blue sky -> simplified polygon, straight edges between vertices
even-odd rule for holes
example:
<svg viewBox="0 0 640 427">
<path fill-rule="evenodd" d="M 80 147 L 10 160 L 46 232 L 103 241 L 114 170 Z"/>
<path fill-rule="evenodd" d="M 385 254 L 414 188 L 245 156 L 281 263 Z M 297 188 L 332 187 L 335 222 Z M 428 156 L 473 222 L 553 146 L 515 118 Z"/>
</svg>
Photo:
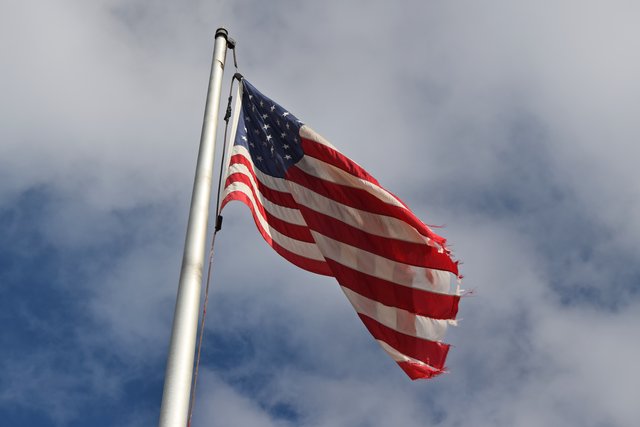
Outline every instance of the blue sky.
<svg viewBox="0 0 640 427">
<path fill-rule="evenodd" d="M 6 5 L 0 18 L 0 242 L 0 417 L 7 425 L 50 426 L 143 426 L 156 424 L 215 29 L 224 25 L 237 42 L 240 71 L 260 90 L 284 106 L 368 170 L 428 223 L 441 225 L 463 267 L 464 287 L 476 293 L 462 301 L 459 326 L 448 331 L 450 373 L 429 381 L 411 382 L 372 341 L 334 281 L 294 269 L 262 241 L 245 206 L 229 205 L 218 241 L 194 426 L 250 425 L 259 427 L 320 426 L 636 426 L 640 413 L 635 395 L 640 376 L 637 326 L 640 321 L 640 174 L 637 169 L 640 107 L 638 5 L 628 1 L 592 2 L 444 2 L 142 1 L 105 0 L 40 2 L 27 0 Z M 225 87 L 233 72 L 229 56 Z"/>
</svg>

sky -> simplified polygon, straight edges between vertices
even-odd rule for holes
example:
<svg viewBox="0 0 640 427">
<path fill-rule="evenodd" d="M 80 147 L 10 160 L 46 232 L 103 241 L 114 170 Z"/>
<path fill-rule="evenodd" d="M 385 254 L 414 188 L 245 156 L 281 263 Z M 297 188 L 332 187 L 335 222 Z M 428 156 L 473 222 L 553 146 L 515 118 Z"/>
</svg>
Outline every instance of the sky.
<svg viewBox="0 0 640 427">
<path fill-rule="evenodd" d="M 171 323 L 216 27 L 225 27 L 236 41 L 239 69 L 247 79 L 358 162 L 427 223 L 440 225 L 462 265 L 463 287 L 474 292 L 461 301 L 459 326 L 449 329 L 449 373 L 428 381 L 411 382 L 367 333 L 333 279 L 313 275 L 289 265 L 263 242 L 246 207 L 237 202 L 224 209 L 224 227 L 218 235 L 193 426 L 317 427 L 326 426 L 534 426 L 637 426 L 640 343 L 636 327 L 640 322 L 640 171 L 636 166 L 640 153 L 640 50 L 639 3 L 625 0 L 532 2 L 514 1 L 270 1 L 25 0 L 4 2 L 0 22 L 0 417 L 4 425 L 49 427 L 98 426 L 145 426 L 157 424 Z M 223 89 L 226 94 L 234 69 L 229 55 Z"/>
</svg>

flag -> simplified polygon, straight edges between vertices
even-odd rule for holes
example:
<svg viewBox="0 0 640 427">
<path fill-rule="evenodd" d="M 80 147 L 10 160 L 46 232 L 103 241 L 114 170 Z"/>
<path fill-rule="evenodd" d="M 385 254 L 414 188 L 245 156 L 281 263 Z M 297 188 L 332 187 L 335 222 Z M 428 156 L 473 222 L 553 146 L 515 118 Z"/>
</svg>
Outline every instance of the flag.
<svg viewBox="0 0 640 427">
<path fill-rule="evenodd" d="M 266 242 L 283 257 L 292 263 L 311 272 L 335 277 L 362 322 L 378 343 L 412 379 L 429 378 L 444 372 L 449 345 L 442 342 L 447 325 L 455 322 L 460 296 L 453 279 L 458 275 L 458 267 L 445 246 L 445 241 L 414 215 L 402 201 L 382 187 L 372 176 L 288 111 L 261 93 L 245 79 L 240 82 L 241 104 L 235 119 L 235 138 L 229 157 L 222 207 L 232 200 L 242 201 L 250 208 L 257 228 Z"/>
</svg>

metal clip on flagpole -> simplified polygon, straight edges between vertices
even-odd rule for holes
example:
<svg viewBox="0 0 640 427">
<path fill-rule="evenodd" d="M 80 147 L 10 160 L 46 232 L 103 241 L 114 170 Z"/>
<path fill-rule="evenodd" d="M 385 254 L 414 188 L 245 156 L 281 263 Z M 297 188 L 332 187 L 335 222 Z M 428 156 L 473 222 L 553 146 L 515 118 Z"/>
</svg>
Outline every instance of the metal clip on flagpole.
<svg viewBox="0 0 640 427">
<path fill-rule="evenodd" d="M 167 363 L 159 423 L 159 427 L 184 427 L 187 423 L 200 301 L 200 297 L 208 222 L 215 149 L 215 142 L 221 95 L 222 79 L 229 39 L 227 29 L 220 28 L 216 31 L 212 63 L 195 177 L 178 289 Z"/>
</svg>

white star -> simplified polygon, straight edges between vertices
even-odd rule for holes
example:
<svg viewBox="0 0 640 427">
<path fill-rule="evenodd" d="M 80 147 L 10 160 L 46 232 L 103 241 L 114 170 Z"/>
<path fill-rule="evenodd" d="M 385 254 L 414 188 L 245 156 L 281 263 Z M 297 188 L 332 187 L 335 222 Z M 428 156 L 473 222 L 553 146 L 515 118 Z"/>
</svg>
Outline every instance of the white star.
<svg viewBox="0 0 640 427">
<path fill-rule="evenodd" d="M 253 95 L 249 94 L 249 99 L 251 100 L 253 97 Z"/>
<path fill-rule="evenodd" d="M 267 114 L 263 114 L 262 117 L 264 119 L 265 119 L 269 116 Z"/>
<path fill-rule="evenodd" d="M 287 154 L 288 155 L 286 155 L 283 157 L 287 160 L 291 159 L 291 156 Z"/>
<path fill-rule="evenodd" d="M 257 160 L 260 161 L 262 161 L 263 158 L 261 156 L 257 156 Z"/>
<path fill-rule="evenodd" d="M 272 110 L 272 113 L 275 109 L 276 108 L 275 105 L 272 105 L 270 109 L 271 112 Z"/>
<path fill-rule="evenodd" d="M 246 118 L 247 123 L 248 122 L 252 121 L 251 120 L 251 119 L 248 115 Z"/>
<path fill-rule="evenodd" d="M 247 139 L 246 135 L 242 135 L 241 137 L 242 141 L 243 139 L 246 143 Z"/>
<path fill-rule="evenodd" d="M 277 118 L 276 123 L 279 127 L 280 126 L 280 122 Z"/>
<path fill-rule="evenodd" d="M 246 125 L 244 128 L 244 131 L 246 134 L 247 130 Z"/>
<path fill-rule="evenodd" d="M 284 144 L 283 147 L 284 151 L 285 150 L 289 149 L 289 145 L 288 144 Z"/>
<path fill-rule="evenodd" d="M 290 128 L 290 126 L 288 122 L 287 122 L 285 127 L 288 129 Z"/>
<path fill-rule="evenodd" d="M 271 135 L 266 135 L 267 141 L 269 141 L 273 138 L 272 137 Z"/>
<path fill-rule="evenodd" d="M 260 103 L 260 107 L 263 107 L 264 105 L 264 103 L 261 99 Z"/>
<path fill-rule="evenodd" d="M 254 142 L 250 142 L 249 145 L 253 148 L 255 148 L 255 143 Z"/>
<path fill-rule="evenodd" d="M 290 113 L 286 111 L 283 113 L 283 117 L 285 117 L 289 115 Z"/>
<path fill-rule="evenodd" d="M 270 125 L 269 124 L 265 124 L 263 127 L 263 128 L 265 131 L 270 128 Z"/>
<path fill-rule="evenodd" d="M 284 132 L 283 131 L 280 135 L 281 138 L 285 138 L 286 137 L 286 133 Z"/>
</svg>

